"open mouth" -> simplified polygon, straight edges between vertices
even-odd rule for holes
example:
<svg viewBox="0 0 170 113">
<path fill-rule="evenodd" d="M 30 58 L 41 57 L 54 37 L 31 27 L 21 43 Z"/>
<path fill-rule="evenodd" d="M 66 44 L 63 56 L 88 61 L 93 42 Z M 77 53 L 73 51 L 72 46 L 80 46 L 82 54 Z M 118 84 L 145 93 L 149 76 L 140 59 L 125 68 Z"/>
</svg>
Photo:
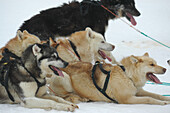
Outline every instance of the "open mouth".
<svg viewBox="0 0 170 113">
<path fill-rule="evenodd" d="M 64 77 L 64 75 L 61 70 L 54 66 L 50 65 L 49 67 L 56 75 Z"/>
<path fill-rule="evenodd" d="M 148 80 L 158 84 L 162 84 L 162 82 L 160 82 L 160 80 L 152 73 L 150 72 L 146 74 Z"/>
<path fill-rule="evenodd" d="M 135 26 L 137 23 L 133 16 L 134 15 L 129 14 L 131 13 L 126 12 L 126 17 L 131 23 L 131 24 Z"/>
<path fill-rule="evenodd" d="M 98 50 L 98 52 L 101 56 L 103 59 L 108 59 L 111 63 L 112 59 L 105 54 L 102 50 Z"/>
</svg>

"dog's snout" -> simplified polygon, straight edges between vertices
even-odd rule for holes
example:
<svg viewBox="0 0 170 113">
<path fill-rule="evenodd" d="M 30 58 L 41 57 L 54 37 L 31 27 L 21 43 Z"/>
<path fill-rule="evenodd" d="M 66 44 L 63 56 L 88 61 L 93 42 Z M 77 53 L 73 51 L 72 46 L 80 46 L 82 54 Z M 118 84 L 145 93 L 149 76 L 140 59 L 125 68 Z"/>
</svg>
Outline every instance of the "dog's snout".
<svg viewBox="0 0 170 113">
<path fill-rule="evenodd" d="M 163 72 L 165 73 L 166 72 L 166 68 L 163 68 Z"/>
<path fill-rule="evenodd" d="M 140 16 L 142 14 L 136 9 L 133 11 L 135 12 L 131 11 L 134 13 L 134 16 Z"/>
<path fill-rule="evenodd" d="M 136 16 L 140 16 L 142 14 L 138 11 L 136 15 Z"/>
<path fill-rule="evenodd" d="M 112 50 L 116 49 L 115 48 L 114 44 L 113 46 L 112 44 Z"/>
</svg>

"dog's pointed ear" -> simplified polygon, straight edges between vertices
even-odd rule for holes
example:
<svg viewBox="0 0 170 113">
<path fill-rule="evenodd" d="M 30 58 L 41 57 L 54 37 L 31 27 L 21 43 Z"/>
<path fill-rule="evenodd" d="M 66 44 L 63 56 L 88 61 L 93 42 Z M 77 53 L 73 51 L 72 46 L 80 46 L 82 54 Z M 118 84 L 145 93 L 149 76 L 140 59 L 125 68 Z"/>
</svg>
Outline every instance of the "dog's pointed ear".
<svg viewBox="0 0 170 113">
<path fill-rule="evenodd" d="M 33 44 L 32 50 L 34 55 L 36 56 L 40 53 L 41 49 L 36 43 L 34 46 Z"/>
<path fill-rule="evenodd" d="M 131 54 L 130 59 L 132 63 L 137 63 L 138 62 L 138 58 L 133 55 L 132 56 Z"/>
<path fill-rule="evenodd" d="M 17 32 L 17 37 L 19 41 L 21 41 L 23 37 L 23 33 L 19 30 Z"/>
<path fill-rule="evenodd" d="M 27 30 L 25 30 L 24 29 L 23 34 L 29 34 Z"/>
<path fill-rule="evenodd" d="M 149 57 L 149 54 L 147 52 L 142 56 L 146 56 Z"/>
<path fill-rule="evenodd" d="M 52 46 L 52 45 L 56 43 L 55 42 L 50 36 L 49 41 L 49 45 Z"/>
<path fill-rule="evenodd" d="M 89 27 L 88 26 L 85 30 L 86 32 L 86 36 L 89 38 L 93 38 L 92 33 L 93 35 L 93 32 L 91 28 Z"/>
</svg>

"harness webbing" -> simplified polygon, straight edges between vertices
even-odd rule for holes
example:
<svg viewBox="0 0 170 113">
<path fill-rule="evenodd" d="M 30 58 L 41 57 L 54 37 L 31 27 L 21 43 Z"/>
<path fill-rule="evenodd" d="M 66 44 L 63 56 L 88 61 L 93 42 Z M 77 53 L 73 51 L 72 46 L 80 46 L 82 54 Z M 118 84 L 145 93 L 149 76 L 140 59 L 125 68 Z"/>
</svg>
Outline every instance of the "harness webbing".
<svg viewBox="0 0 170 113">
<path fill-rule="evenodd" d="M 118 104 L 118 102 L 114 99 L 113 99 L 106 94 L 106 90 L 109 82 L 110 76 L 110 71 L 107 71 L 103 69 L 102 64 L 101 65 L 99 61 L 97 61 L 94 66 L 92 70 L 92 77 L 91 75 L 94 84 L 95 86 L 98 90 L 99 91 L 106 97 L 110 100 L 113 101 L 113 102 Z M 95 76 L 96 67 L 99 65 L 100 70 L 105 74 L 107 74 L 107 77 L 106 77 L 103 89 L 98 86 L 95 80 L 94 74 Z"/>
<path fill-rule="evenodd" d="M 69 42 L 73 50 L 78 57 L 81 62 L 81 58 L 77 51 L 77 49 L 73 42 L 72 41 L 68 39 Z"/>
<path fill-rule="evenodd" d="M 7 49 L 5 49 L 3 53 L 2 52 L 3 57 L 1 61 L 0 62 L 1 66 L 0 73 L 1 77 L 0 75 L 0 81 L 1 83 L 5 88 L 9 98 L 14 102 L 15 101 L 9 90 L 8 86 L 8 82 L 9 78 L 8 79 L 9 73 L 9 71 L 13 63 L 17 63 L 18 60 L 22 65 L 24 68 L 29 74 L 36 82 L 38 87 L 36 91 L 35 96 L 38 92 L 40 87 L 44 86 L 46 83 L 46 82 L 45 78 L 43 83 L 39 82 L 35 76 L 25 67 L 21 60 L 22 59 Z M 14 58 L 12 61 L 10 58 L 10 57 Z"/>
</svg>

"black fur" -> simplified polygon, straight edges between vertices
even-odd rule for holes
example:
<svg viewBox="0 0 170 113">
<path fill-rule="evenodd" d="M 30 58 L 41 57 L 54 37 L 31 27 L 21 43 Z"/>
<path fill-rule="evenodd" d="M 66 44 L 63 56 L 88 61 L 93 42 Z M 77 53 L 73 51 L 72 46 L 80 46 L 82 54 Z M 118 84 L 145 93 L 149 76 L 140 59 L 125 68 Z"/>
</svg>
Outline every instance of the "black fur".
<svg viewBox="0 0 170 113">
<path fill-rule="evenodd" d="M 114 19 L 115 17 L 99 5 L 101 4 L 103 5 L 116 14 L 118 14 L 118 10 L 119 10 L 121 5 L 125 6 L 124 7 L 122 11 L 122 16 L 126 16 L 126 12 L 127 12 L 134 16 L 138 16 L 140 15 L 139 11 L 135 8 L 135 5 L 134 0 L 104 0 L 98 1 L 88 0 L 84 0 L 81 2 L 73 1 L 73 2 L 66 4 L 62 5 L 61 7 L 53 8 L 42 11 L 38 14 L 34 16 L 30 19 L 24 22 L 22 26 L 20 28 L 21 31 L 26 30 L 30 33 L 37 35 L 41 40 L 48 40 L 50 36 L 54 39 L 57 36 L 66 36 L 77 31 L 83 30 L 87 27 L 91 27 L 94 31 L 101 33 L 104 37 L 105 29 L 105 28 L 108 24 L 108 20 L 110 19 Z"/>
</svg>

